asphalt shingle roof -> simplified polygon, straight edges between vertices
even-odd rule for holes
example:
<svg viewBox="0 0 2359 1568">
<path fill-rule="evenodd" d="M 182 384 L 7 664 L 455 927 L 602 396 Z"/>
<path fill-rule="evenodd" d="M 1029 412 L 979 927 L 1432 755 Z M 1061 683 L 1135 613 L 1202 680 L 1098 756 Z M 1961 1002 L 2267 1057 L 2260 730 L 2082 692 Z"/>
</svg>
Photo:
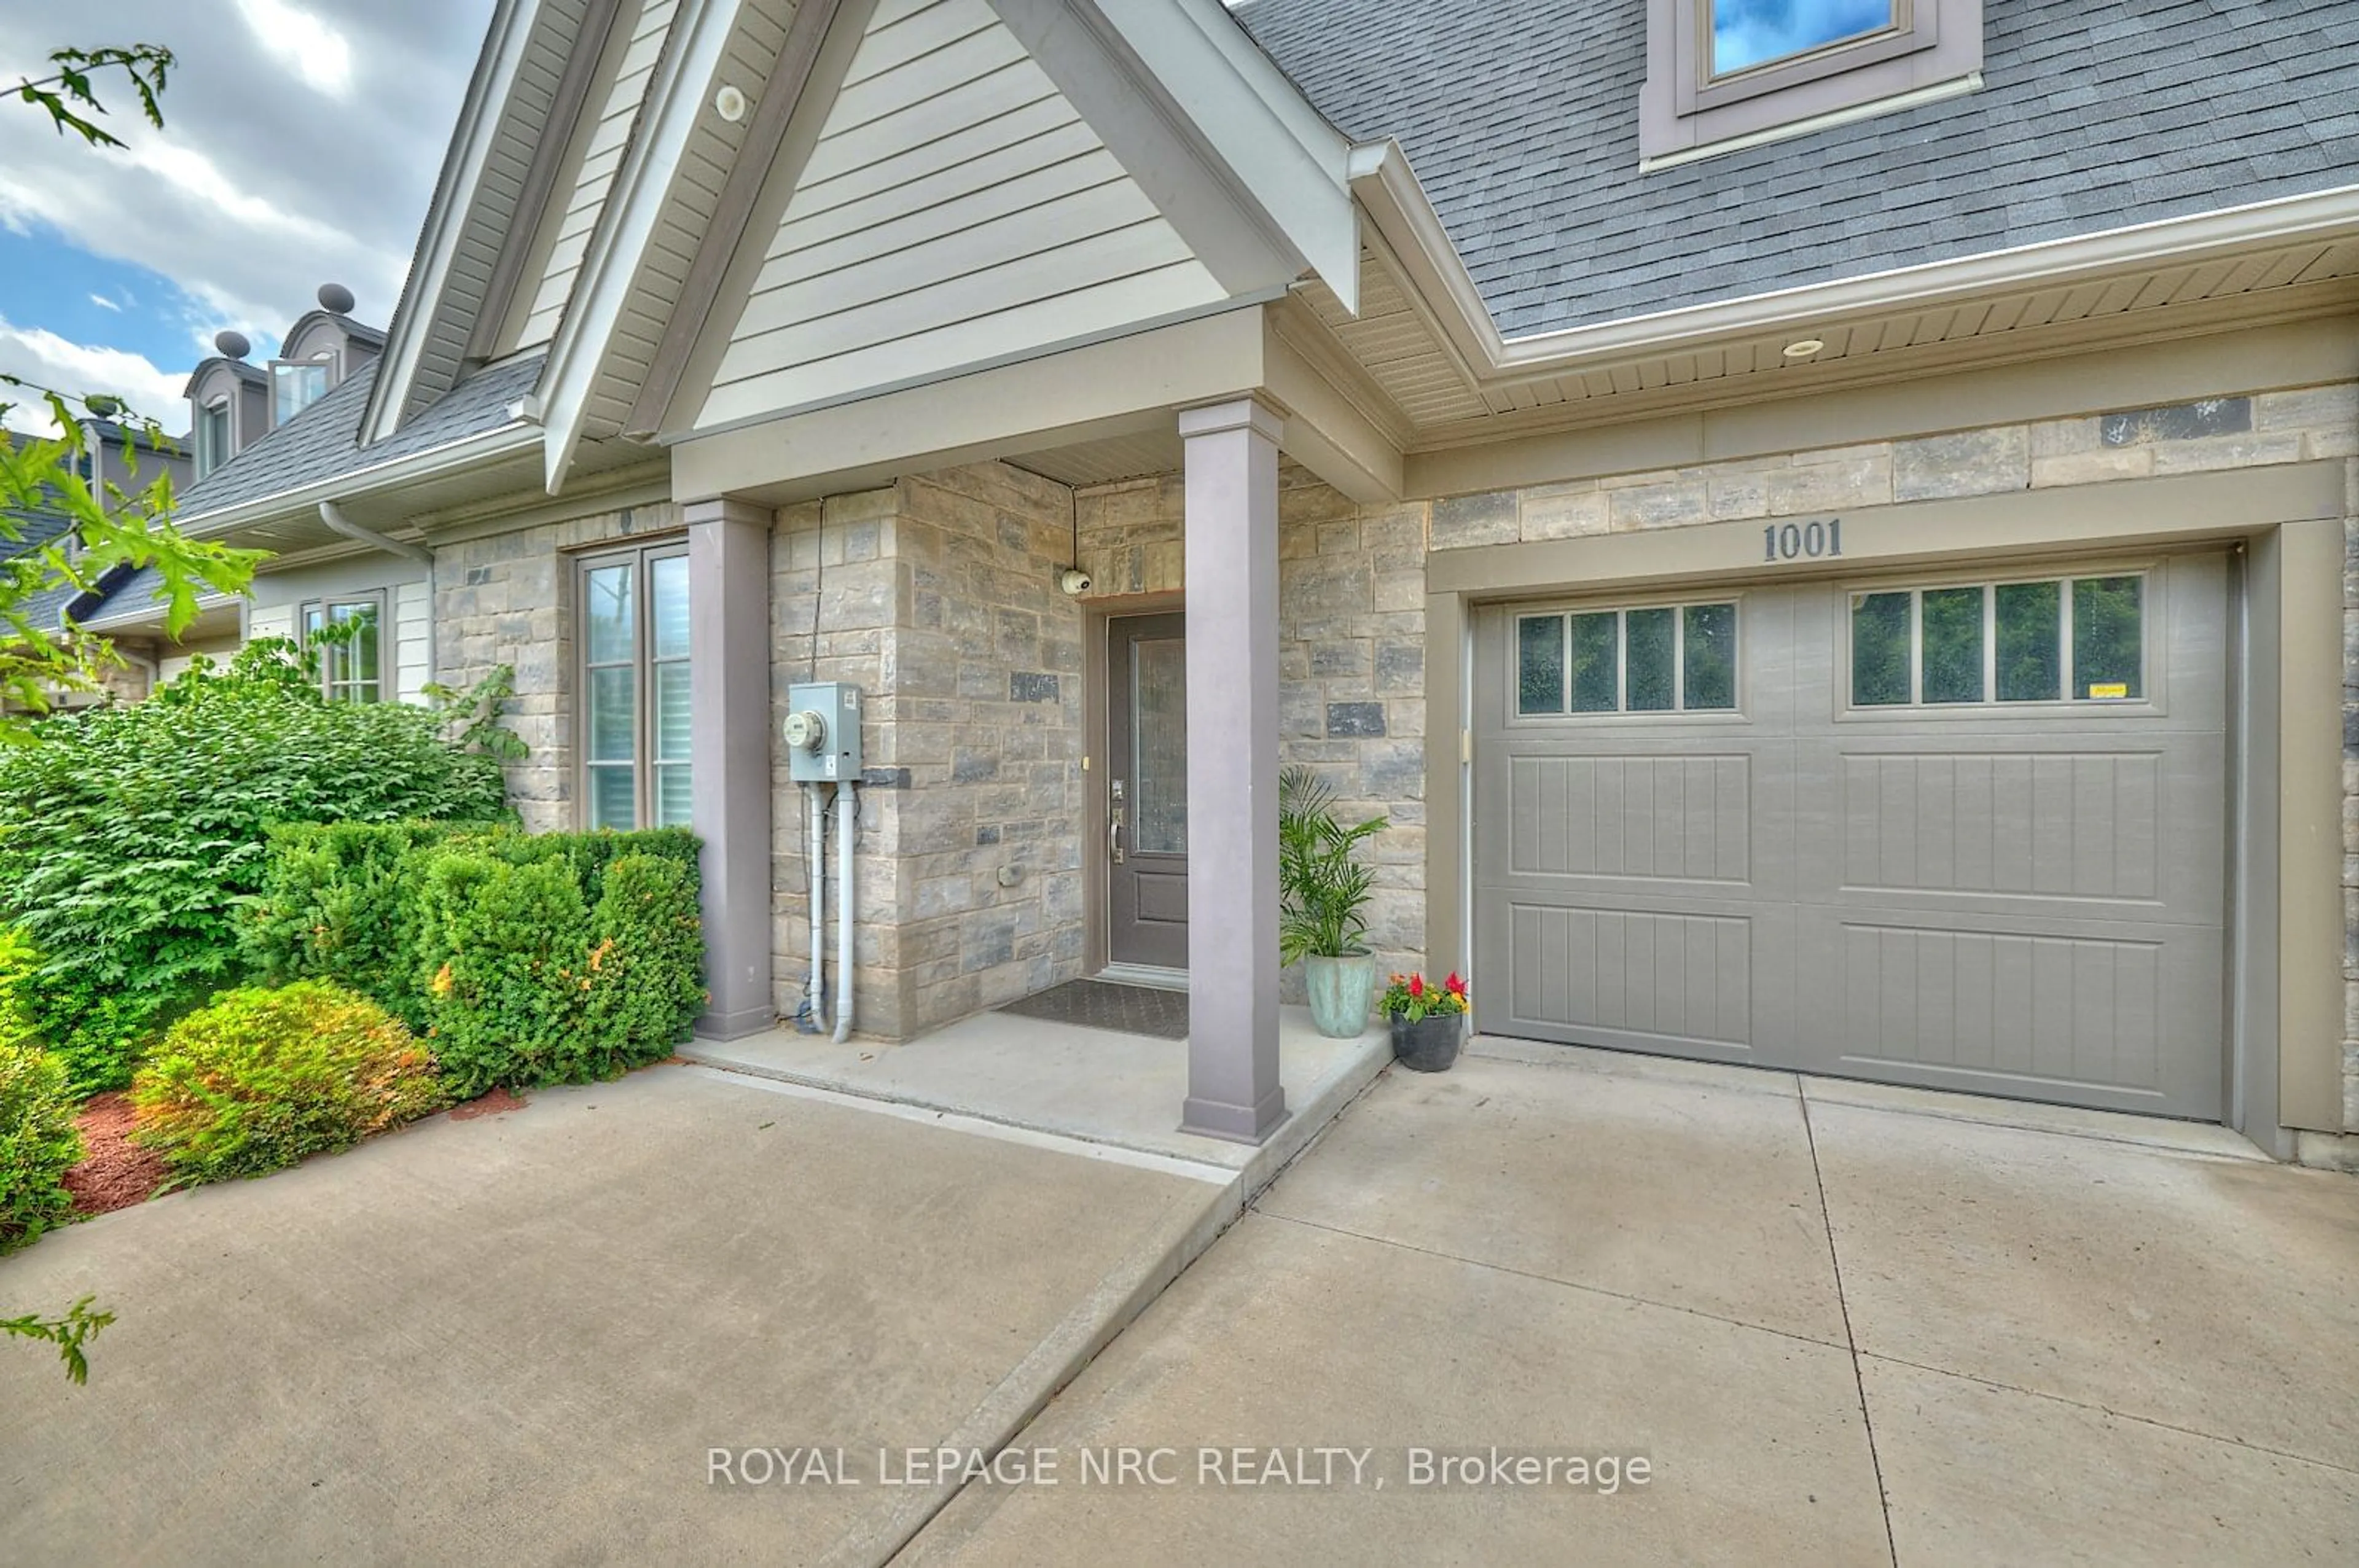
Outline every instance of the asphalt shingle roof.
<svg viewBox="0 0 2359 1568">
<path fill-rule="evenodd" d="M 358 431 L 378 362 L 373 360 L 284 426 L 273 430 L 179 496 L 181 516 L 193 517 L 260 500 L 496 428 L 509 422 L 509 406 L 535 390 L 543 359 L 535 355 L 490 368 L 462 383 L 386 439 L 365 448 L 358 444 Z"/>
<path fill-rule="evenodd" d="M 1347 135 L 1399 139 L 1505 334 L 1516 336 L 2030 243 L 2359 181 L 2359 5 L 2350 0 L 1986 0 L 1983 91 L 1644 175 L 1638 171 L 1638 98 L 1646 70 L 1647 0 L 1253 0 L 1234 14 L 1321 112 Z"/>
</svg>

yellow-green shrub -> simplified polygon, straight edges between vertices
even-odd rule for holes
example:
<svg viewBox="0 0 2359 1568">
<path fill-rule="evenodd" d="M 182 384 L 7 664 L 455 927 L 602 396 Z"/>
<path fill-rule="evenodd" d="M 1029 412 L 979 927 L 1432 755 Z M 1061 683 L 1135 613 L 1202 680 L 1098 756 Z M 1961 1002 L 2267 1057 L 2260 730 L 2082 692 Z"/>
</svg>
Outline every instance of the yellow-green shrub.
<svg viewBox="0 0 2359 1568">
<path fill-rule="evenodd" d="M 23 1031 L 0 1019 L 0 1253 L 28 1241 L 70 1217 L 72 1200 L 62 1184 L 62 1174 L 83 1157 L 83 1144 L 64 1068 Z"/>
<path fill-rule="evenodd" d="M 301 982 L 278 989 L 248 989 L 225 991 L 174 1025 L 135 1078 L 132 1096 L 137 1119 L 133 1140 L 156 1151 L 183 1184 L 262 1173 L 293 1164 L 313 1152 L 334 1151 L 443 1107 L 449 1101 L 433 1056 L 402 1022 L 365 998 L 324 982 Z"/>
</svg>

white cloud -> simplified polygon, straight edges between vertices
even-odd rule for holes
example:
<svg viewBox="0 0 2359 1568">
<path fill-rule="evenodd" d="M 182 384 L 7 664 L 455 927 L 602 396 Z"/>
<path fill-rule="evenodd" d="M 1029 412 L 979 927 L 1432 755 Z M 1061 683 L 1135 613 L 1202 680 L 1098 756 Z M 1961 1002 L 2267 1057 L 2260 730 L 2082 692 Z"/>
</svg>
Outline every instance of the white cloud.
<svg viewBox="0 0 2359 1568">
<path fill-rule="evenodd" d="M 0 372 L 71 395 L 103 393 L 123 399 L 135 415 L 158 421 L 167 431 L 179 432 L 188 425 L 182 395 L 188 373 L 160 369 L 142 355 L 74 342 L 41 327 L 18 327 L 0 317 Z M 0 401 L 15 404 L 6 419 L 10 427 L 44 433 L 55 430 L 46 407 L 18 389 L 0 387 Z"/>
<path fill-rule="evenodd" d="M 118 76 L 95 82 L 126 151 L 101 152 L 55 135 L 44 117 L 0 97 L 0 226 L 54 229 L 80 250 L 161 274 L 187 297 L 164 323 L 192 343 L 191 364 L 220 328 L 235 327 L 264 347 L 311 305 L 319 284 L 334 280 L 353 289 L 361 319 L 383 326 L 390 319 L 493 0 L 235 0 L 236 8 L 177 0 L 116 0 L 104 10 L 101 39 L 88 0 L 6 0 L 0 4 L 0 83 L 29 73 L 53 48 L 134 38 L 171 47 L 179 59 L 162 101 L 166 130 L 147 128 Z M 0 272 L 0 301 L 12 297 Z"/>
<path fill-rule="evenodd" d="M 318 91 L 340 100 L 350 96 L 353 84 L 352 48 L 341 31 L 319 16 L 284 0 L 235 0 L 236 8 L 257 41 L 276 59 Z"/>
<path fill-rule="evenodd" d="M 120 313 L 123 308 L 120 304 L 105 296 L 92 292 L 88 297 L 92 304 L 106 310 Z"/>
</svg>

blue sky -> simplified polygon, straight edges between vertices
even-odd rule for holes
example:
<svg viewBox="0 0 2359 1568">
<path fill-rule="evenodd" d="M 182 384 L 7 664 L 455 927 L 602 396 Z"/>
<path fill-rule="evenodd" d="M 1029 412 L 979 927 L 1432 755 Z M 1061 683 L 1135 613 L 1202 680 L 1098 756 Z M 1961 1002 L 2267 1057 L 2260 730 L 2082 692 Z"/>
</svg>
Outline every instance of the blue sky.
<svg viewBox="0 0 2359 1568">
<path fill-rule="evenodd" d="M 1737 70 L 1889 25 L 1892 16 L 1892 0 L 1714 0 L 1714 69 L 1723 71 Z"/>
<path fill-rule="evenodd" d="M 359 297 L 356 316 L 381 326 L 390 319 L 493 0 L 115 0 L 101 11 L 82 0 L 0 0 L 0 90 L 47 71 L 43 57 L 58 47 L 140 40 L 169 46 L 180 59 L 163 101 L 167 128 L 157 134 L 133 117 L 128 94 L 100 81 L 125 150 L 98 151 L 56 135 L 38 112 L 0 97 L 0 371 L 69 388 L 110 391 L 178 432 L 187 427 L 179 388 L 218 330 L 237 328 L 266 355 L 324 281 L 342 282 Z"/>
</svg>

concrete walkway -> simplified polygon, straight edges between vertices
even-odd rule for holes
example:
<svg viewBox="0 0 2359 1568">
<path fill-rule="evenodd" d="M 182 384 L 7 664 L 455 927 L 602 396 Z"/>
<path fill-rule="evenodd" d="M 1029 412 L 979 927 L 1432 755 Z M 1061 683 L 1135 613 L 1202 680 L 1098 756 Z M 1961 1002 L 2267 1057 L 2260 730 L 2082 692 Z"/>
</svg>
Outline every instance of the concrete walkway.
<svg viewBox="0 0 2359 1568">
<path fill-rule="evenodd" d="M 1447 1076 L 1386 1076 L 1017 1441 L 1064 1454 L 1068 1485 L 970 1487 L 898 1560 L 909 1563 L 2354 1563 L 2359 1551 L 2359 1181 L 2269 1163 L 2225 1131 L 1539 1046 L 1469 1058 Z M 1082 1454 L 1162 1448 L 1175 1484 L 1071 1485 Z M 1413 1448 L 1485 1455 L 1495 1445 L 1512 1463 L 1470 1485 L 1412 1487 Z M 1514 1485 L 1513 1458 L 1589 1458 L 1591 1485 Z M 1204 1444 L 1252 1449 L 1244 1472 L 1279 1484 L 1242 1486 L 1235 1454 L 1204 1471 Z M 1317 1449 L 1370 1450 L 1361 1483 Z M 1601 1456 L 1624 1460 L 1615 1492 L 1596 1482 Z"/>
<path fill-rule="evenodd" d="M 996 1445 L 1198 1253 L 1241 1202 L 1235 1172 L 1001 1129 L 916 1119 L 701 1067 L 664 1066 L 600 1087 L 538 1093 L 523 1110 L 462 1122 L 440 1118 L 294 1172 L 168 1196 L 57 1234 L 0 1263 L 0 1304 L 52 1311 L 90 1292 L 120 1318 L 93 1346 L 90 1385 L 73 1389 L 44 1346 L 0 1344 L 0 1561 L 17 1563 L 881 1562 L 949 1490 L 802 1483 L 713 1486 L 710 1450 L 838 1448 L 870 1471 L 877 1445 Z"/>
</svg>

